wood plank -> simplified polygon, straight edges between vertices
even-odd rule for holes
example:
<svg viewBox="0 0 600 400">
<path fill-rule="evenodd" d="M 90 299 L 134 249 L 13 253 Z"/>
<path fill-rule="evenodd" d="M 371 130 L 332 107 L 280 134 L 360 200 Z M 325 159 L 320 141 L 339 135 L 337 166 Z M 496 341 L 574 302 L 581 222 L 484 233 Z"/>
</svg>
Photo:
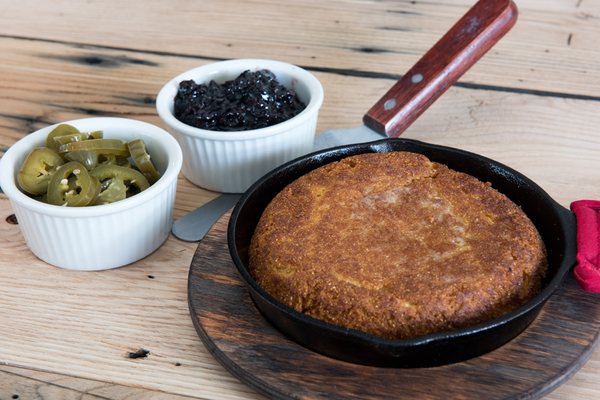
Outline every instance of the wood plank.
<svg viewBox="0 0 600 400">
<path fill-rule="evenodd" d="M 34 2 L 35 14 L 20 2 L 7 2 L 2 5 L 3 23 L 0 27 L 0 35 L 7 37 L 20 37 L 140 51 L 215 58 L 263 57 L 281 59 L 307 67 L 390 74 L 403 74 L 474 2 L 465 0 L 423 1 L 364 1 L 342 0 L 329 1 L 307 0 L 287 4 L 281 8 L 276 0 L 241 2 L 234 0 L 204 1 L 199 9 L 191 7 L 183 0 L 168 2 L 152 1 L 144 2 L 143 10 L 133 3 L 126 5 L 116 1 L 87 2 L 76 7 L 66 0 L 49 2 Z M 554 0 L 550 1 L 524 0 L 518 2 L 520 17 L 516 27 L 463 78 L 462 82 L 518 89 L 575 94 L 597 98 L 600 91 L 600 74 L 594 62 L 600 55 L 597 44 L 600 3 L 589 0 Z M 176 10 L 187 10 L 170 18 Z M 97 23 L 97 15 L 103 15 L 102 23 Z"/>
<path fill-rule="evenodd" d="M 159 400 L 181 400 L 192 399 L 192 397 L 148 390 L 143 388 L 119 385 L 113 383 L 90 380 L 64 375 L 7 366 L 0 366 L 0 399 L 21 399 L 25 400 L 36 399 L 51 399 L 74 400 L 78 399 L 93 400 L 135 400 L 140 399 Z"/>
</svg>

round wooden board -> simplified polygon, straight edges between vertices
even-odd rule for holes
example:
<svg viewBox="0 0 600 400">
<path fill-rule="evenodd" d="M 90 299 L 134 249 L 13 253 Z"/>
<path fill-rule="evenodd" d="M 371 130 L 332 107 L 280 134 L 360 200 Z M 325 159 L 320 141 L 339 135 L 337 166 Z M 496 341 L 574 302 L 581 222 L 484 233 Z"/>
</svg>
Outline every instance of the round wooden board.
<svg viewBox="0 0 600 400">
<path fill-rule="evenodd" d="M 221 218 L 198 247 L 192 261 L 189 274 L 188 291 L 190 312 L 198 334 L 210 353 L 235 376 L 260 392 L 274 398 L 319 399 L 348 398 L 373 399 L 393 398 L 420 399 L 476 398 L 495 399 L 538 398 L 551 391 L 567 379 L 581 367 L 590 356 L 598 340 L 600 327 L 600 296 L 582 291 L 570 276 L 546 304 L 537 319 L 518 337 L 502 347 L 482 356 L 463 362 L 434 368 L 402 369 L 368 367 L 336 360 L 313 352 L 288 339 L 265 320 L 256 309 L 228 253 L 226 235 L 229 213 Z"/>
</svg>

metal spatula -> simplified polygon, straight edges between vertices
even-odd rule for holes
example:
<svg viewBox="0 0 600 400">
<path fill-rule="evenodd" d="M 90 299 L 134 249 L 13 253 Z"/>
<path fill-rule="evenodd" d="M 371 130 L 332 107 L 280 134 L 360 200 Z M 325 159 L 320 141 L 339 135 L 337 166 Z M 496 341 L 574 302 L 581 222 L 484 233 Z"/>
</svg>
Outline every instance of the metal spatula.
<svg viewBox="0 0 600 400">
<path fill-rule="evenodd" d="M 363 117 L 364 125 L 356 128 L 327 131 L 316 137 L 315 150 L 323 149 L 341 145 L 378 140 L 384 137 L 397 137 L 408 127 L 440 96 L 514 26 L 517 18 L 517 7 L 511 0 L 480 0 L 382 97 L 376 103 Z"/>
<path fill-rule="evenodd" d="M 383 137 L 397 137 L 407 128 L 440 96 L 514 26 L 518 14 L 516 5 L 510 0 L 480 0 L 382 97 L 373 106 L 363 117 L 363 126 L 346 129 L 338 129 L 321 133 L 315 140 L 315 150 L 319 150 L 347 144 L 379 140 Z M 240 195 L 223 195 L 174 222 L 172 233 L 181 240 L 192 241 L 201 240 L 209 229 L 225 212 L 234 205 Z"/>
</svg>

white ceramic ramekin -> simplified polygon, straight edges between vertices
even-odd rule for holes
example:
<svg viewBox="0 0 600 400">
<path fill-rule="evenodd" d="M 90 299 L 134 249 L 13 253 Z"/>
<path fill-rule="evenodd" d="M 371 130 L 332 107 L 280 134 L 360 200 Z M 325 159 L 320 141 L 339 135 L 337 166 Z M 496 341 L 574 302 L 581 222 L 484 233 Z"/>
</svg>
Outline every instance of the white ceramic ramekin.
<svg viewBox="0 0 600 400">
<path fill-rule="evenodd" d="M 236 59 L 205 65 L 185 72 L 171 80 L 160 90 L 156 102 L 157 111 L 167 128 L 178 140 L 183 150 L 183 174 L 188 180 L 201 187 L 218 192 L 237 193 L 243 192 L 254 182 L 269 171 L 283 163 L 312 151 L 318 114 L 323 101 L 323 89 L 319 81 L 307 71 L 297 66 L 277 61 L 254 59 Z M 213 80 L 219 83 L 234 79 L 246 70 L 256 71 L 262 69 L 267 69 L 273 72 L 281 84 L 294 90 L 298 96 L 307 106 L 300 114 L 284 122 L 265 128 L 243 131 L 232 132 L 210 131 L 189 126 L 176 119 L 173 113 L 174 101 L 180 81 L 193 79 L 198 85 Z"/>
<path fill-rule="evenodd" d="M 22 233 L 30 250 L 40 259 L 58 267 L 77 270 L 100 270 L 118 267 L 137 261 L 156 250 L 168 237 L 172 224 L 172 215 L 176 191 L 177 177 L 182 165 L 182 153 L 177 141 L 167 132 L 153 125 L 140 121 L 118 118 L 88 118 L 65 122 L 83 131 L 104 130 L 104 138 L 116 138 L 127 140 L 138 138 L 143 139 L 155 165 L 161 174 L 161 178 L 146 190 L 129 198 L 111 204 L 85 207 L 64 207 L 47 204 L 33 199 L 21 192 L 16 185 L 16 175 L 28 153 L 35 147 L 44 145 L 46 136 L 56 125 L 41 129 L 26 136 L 10 147 L 0 160 L 0 186 L 9 199 Z"/>
</svg>

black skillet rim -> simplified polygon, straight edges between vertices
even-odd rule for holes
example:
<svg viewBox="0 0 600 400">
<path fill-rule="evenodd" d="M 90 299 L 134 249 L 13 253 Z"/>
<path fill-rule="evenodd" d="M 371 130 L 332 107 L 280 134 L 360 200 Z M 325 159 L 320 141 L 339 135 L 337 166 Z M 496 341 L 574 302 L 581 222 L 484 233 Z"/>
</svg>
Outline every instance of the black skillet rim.
<svg viewBox="0 0 600 400">
<path fill-rule="evenodd" d="M 398 350 L 423 346 L 435 343 L 443 343 L 483 333 L 505 325 L 530 313 L 536 313 L 558 287 L 574 263 L 576 247 L 574 219 L 572 213 L 552 199 L 541 187 L 519 172 L 501 163 L 478 154 L 450 147 L 432 144 L 411 139 L 384 139 L 379 141 L 359 144 L 342 146 L 311 153 L 288 162 L 273 170 L 254 183 L 242 196 L 232 212 L 228 226 L 227 238 L 229 251 L 233 261 L 245 284 L 249 286 L 250 294 L 259 296 L 270 305 L 296 322 L 327 331 L 360 344 Z M 466 328 L 430 334 L 410 339 L 385 339 L 356 330 L 341 327 L 307 316 L 279 302 L 258 285 L 247 269 L 238 252 L 235 234 L 240 215 L 252 195 L 277 176 L 308 160 L 314 161 L 314 166 L 308 169 L 304 173 L 325 164 L 351 155 L 370 152 L 411 151 L 422 152 L 422 150 L 446 153 L 451 153 L 453 157 L 466 157 L 490 166 L 519 180 L 518 184 L 536 192 L 559 216 L 560 224 L 559 228 L 567 237 L 561 263 L 552 277 L 545 285 L 540 293 L 523 306 L 498 318 Z M 282 187 L 286 185 L 294 179 L 286 180 Z M 253 299 L 259 311 L 263 312 Z M 262 316 L 269 320 L 268 316 Z"/>
</svg>

